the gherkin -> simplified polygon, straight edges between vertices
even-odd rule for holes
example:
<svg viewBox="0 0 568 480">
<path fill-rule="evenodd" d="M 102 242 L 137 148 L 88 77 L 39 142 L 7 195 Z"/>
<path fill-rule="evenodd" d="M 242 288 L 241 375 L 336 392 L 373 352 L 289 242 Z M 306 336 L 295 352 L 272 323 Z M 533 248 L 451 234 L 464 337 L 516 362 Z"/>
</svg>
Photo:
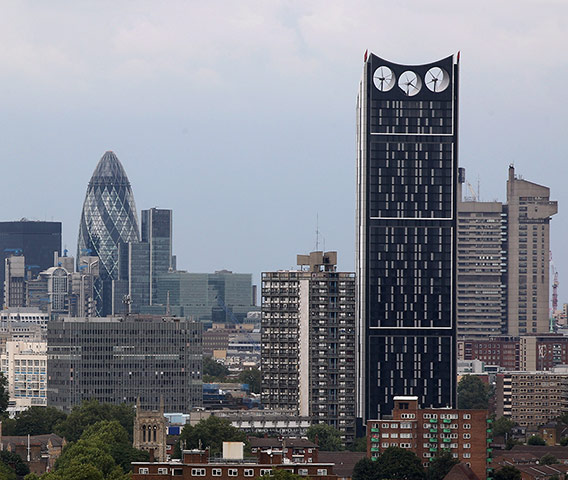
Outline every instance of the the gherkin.
<svg viewBox="0 0 568 480">
<path fill-rule="evenodd" d="M 118 280 L 118 245 L 122 242 L 139 241 L 139 231 L 135 204 L 131 186 L 123 166 L 113 152 L 107 151 L 100 160 L 89 182 L 81 216 L 79 231 L 77 260 L 84 255 L 97 255 L 100 260 L 100 277 L 101 283 L 98 290 L 98 312 L 102 315 L 108 315 L 112 313 L 113 295 L 113 280 Z"/>
</svg>

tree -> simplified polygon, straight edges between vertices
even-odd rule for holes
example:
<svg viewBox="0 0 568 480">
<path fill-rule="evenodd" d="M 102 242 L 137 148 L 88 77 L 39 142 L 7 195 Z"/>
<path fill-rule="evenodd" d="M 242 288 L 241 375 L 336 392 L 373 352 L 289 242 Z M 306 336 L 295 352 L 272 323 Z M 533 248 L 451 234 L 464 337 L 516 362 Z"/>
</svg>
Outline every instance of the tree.
<svg viewBox="0 0 568 480">
<path fill-rule="evenodd" d="M 381 455 L 378 460 L 379 478 L 386 480 L 423 480 L 426 476 L 420 460 L 413 452 L 397 447 L 388 447 Z"/>
<path fill-rule="evenodd" d="M 542 446 L 547 445 L 544 439 L 541 436 L 537 435 L 533 435 L 528 439 L 527 444 L 530 445 L 537 446 L 535 445 Z"/>
<path fill-rule="evenodd" d="M 149 453 L 135 449 L 132 445 L 127 432 L 124 428 L 117 420 L 113 421 L 102 421 L 88 427 L 84 432 L 81 439 L 94 444 L 98 444 L 104 446 L 111 446 L 109 452 L 117 465 L 121 467 L 124 473 L 131 471 L 131 463 L 135 461 L 149 461 Z"/>
<path fill-rule="evenodd" d="M 206 419 L 201 421 L 194 426 L 187 424 L 183 429 L 180 435 L 179 443 L 184 445 L 184 448 L 188 449 L 203 448 L 210 447 L 210 454 L 214 455 L 222 452 L 222 442 L 237 441 L 247 442 L 245 433 L 232 426 L 230 421 L 226 419 L 213 416 L 211 416 Z"/>
<path fill-rule="evenodd" d="M 3 419 L 2 426 L 3 434 L 8 436 L 12 435 L 16 436 L 49 434 L 54 432 L 56 424 L 65 420 L 67 416 L 65 413 L 53 407 L 42 407 L 32 406 L 26 410 L 17 414 L 14 420 L 6 423 Z"/>
<path fill-rule="evenodd" d="M 557 458 L 553 455 L 549 453 L 547 453 L 540 458 L 539 463 L 542 465 L 551 465 L 560 463 Z"/>
<path fill-rule="evenodd" d="M 358 437 L 360 438 L 356 438 L 354 442 L 350 445 L 349 444 L 348 450 L 355 452 L 366 452 L 367 450 L 367 437 Z"/>
<path fill-rule="evenodd" d="M 111 421 L 103 420 L 87 427 L 78 441 L 67 444 L 56 463 L 52 479 L 51 476 L 41 480 L 67 480 L 75 478 L 79 480 L 86 478 L 90 480 L 125 480 L 125 473 L 131 471 L 131 461 L 147 461 L 149 457 L 148 453 L 139 451 L 133 448 L 127 432 L 123 426 L 116 420 Z M 79 476 L 82 468 L 87 472 L 83 477 Z"/>
<path fill-rule="evenodd" d="M 260 370 L 256 368 L 251 369 L 242 371 L 238 377 L 238 381 L 244 384 L 248 384 L 251 392 L 256 394 L 260 393 L 261 381 L 261 374 Z"/>
<path fill-rule="evenodd" d="M 568 444 L 568 437 L 562 437 L 560 440 L 560 445 L 563 446 L 567 446 Z"/>
<path fill-rule="evenodd" d="M 489 387 L 476 376 L 466 375 L 460 381 L 458 385 L 458 409 L 488 409 L 489 391 Z"/>
<path fill-rule="evenodd" d="M 258 477 L 259 479 L 266 480 L 305 480 L 305 477 L 299 475 L 287 470 L 280 469 L 276 469 L 272 471 L 272 475 L 268 474 Z"/>
<path fill-rule="evenodd" d="M 226 377 L 229 373 L 229 369 L 225 366 L 209 357 L 205 356 L 203 358 L 203 375 L 218 378 L 222 378 Z"/>
<path fill-rule="evenodd" d="M 494 436 L 510 436 L 512 432 L 513 427 L 517 424 L 513 421 L 503 416 L 494 421 L 492 426 Z"/>
<path fill-rule="evenodd" d="M 30 473 L 28 465 L 24 463 L 22 459 L 18 454 L 7 451 L 0 451 L 0 460 L 2 464 L 7 466 L 14 470 L 15 474 L 20 477 L 22 477 Z"/>
<path fill-rule="evenodd" d="M 2 415 L 6 412 L 8 405 L 9 399 L 8 380 L 1 371 L 0 373 L 0 415 Z"/>
<path fill-rule="evenodd" d="M 353 480 L 377 480 L 379 474 L 378 461 L 373 461 L 369 458 L 363 458 L 356 463 L 353 470 L 352 477 Z"/>
<path fill-rule="evenodd" d="M 331 426 L 322 423 L 312 425 L 308 428 L 306 434 L 309 440 L 319 445 L 319 451 L 337 451 L 344 450 L 340 432 Z"/>
<path fill-rule="evenodd" d="M 7 465 L 3 463 L 0 463 L 0 479 L 3 480 L 17 480 L 18 477 L 13 469 Z"/>
<path fill-rule="evenodd" d="M 496 471 L 493 475 L 493 480 L 521 480 L 521 471 L 516 468 L 512 466 L 506 466 Z"/>
<path fill-rule="evenodd" d="M 427 475 L 427 480 L 442 480 L 449 472 L 453 467 L 455 465 L 459 463 L 459 461 L 453 457 L 451 453 L 447 451 L 445 451 L 433 459 L 428 466 Z"/>
<path fill-rule="evenodd" d="M 102 404 L 95 400 L 89 400 L 84 402 L 79 406 L 74 408 L 67 418 L 57 423 L 55 427 L 55 433 L 63 437 L 70 442 L 77 441 L 81 436 L 84 430 L 90 426 L 102 420 L 117 420 L 127 431 L 130 439 L 132 439 L 135 411 L 132 405 L 124 404 L 117 405 L 107 404 Z"/>
</svg>

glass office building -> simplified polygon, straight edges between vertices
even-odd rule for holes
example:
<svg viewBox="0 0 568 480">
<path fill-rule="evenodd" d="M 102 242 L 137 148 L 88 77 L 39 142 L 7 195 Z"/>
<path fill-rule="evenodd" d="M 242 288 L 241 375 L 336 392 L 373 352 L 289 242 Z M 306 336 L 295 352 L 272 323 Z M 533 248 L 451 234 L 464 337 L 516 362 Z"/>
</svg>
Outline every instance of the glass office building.
<svg viewBox="0 0 568 480">
<path fill-rule="evenodd" d="M 455 309 L 456 283 L 456 209 L 458 118 L 458 63 L 453 56 L 425 65 L 399 65 L 371 54 L 365 58 L 363 76 L 358 97 L 357 152 L 357 263 L 358 301 L 357 324 L 359 340 L 358 351 L 358 417 L 364 421 L 392 413 L 394 396 L 418 396 L 421 407 L 455 406 L 456 393 Z"/>
<path fill-rule="evenodd" d="M 30 221 L 23 219 L 21 221 L 7 222 L 0 222 L 0 302 L 4 301 L 5 259 L 12 255 L 22 255 L 25 259 L 26 278 L 34 278 L 42 271 L 46 270 L 54 264 L 54 251 L 61 255 L 61 236 L 62 226 L 61 222 Z"/>
<path fill-rule="evenodd" d="M 157 281 L 158 275 L 168 272 L 173 267 L 172 262 L 172 210 L 152 208 L 148 210 L 142 210 L 141 215 L 141 226 L 142 242 L 148 243 L 149 247 L 149 286 L 150 290 L 149 295 L 149 305 L 155 303 L 157 292 Z"/>
<path fill-rule="evenodd" d="M 79 232 L 77 258 L 86 255 L 94 255 L 100 258 L 100 273 L 101 283 L 97 289 L 98 310 L 100 315 L 113 314 L 113 280 L 118 280 L 118 246 L 120 242 L 132 242 L 139 241 L 139 234 L 136 210 L 132 190 L 124 168 L 114 153 L 109 151 L 105 153 L 99 162 L 89 182 L 81 216 Z"/>
</svg>

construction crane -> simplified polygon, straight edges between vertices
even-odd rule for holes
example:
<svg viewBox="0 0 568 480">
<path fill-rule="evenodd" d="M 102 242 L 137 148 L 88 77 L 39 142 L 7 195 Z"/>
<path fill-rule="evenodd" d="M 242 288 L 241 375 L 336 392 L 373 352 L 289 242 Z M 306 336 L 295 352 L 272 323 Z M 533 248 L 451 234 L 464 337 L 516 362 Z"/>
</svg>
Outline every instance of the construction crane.
<svg viewBox="0 0 568 480">
<path fill-rule="evenodd" d="M 556 324 L 555 317 L 558 307 L 558 289 L 559 283 L 558 276 L 558 272 L 552 260 L 552 253 L 551 251 L 549 256 L 550 262 L 550 268 L 551 278 L 553 279 L 552 284 L 551 310 L 551 314 L 550 325 L 551 331 L 555 331 Z"/>
</svg>

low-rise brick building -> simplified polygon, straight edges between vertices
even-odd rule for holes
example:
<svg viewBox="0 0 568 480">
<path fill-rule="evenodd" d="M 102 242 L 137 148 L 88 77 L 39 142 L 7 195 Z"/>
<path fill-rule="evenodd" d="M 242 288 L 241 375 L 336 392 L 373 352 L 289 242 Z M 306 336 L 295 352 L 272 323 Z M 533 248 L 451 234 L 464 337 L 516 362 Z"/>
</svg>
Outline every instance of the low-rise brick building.
<svg viewBox="0 0 568 480">
<path fill-rule="evenodd" d="M 269 475 L 275 470 L 283 469 L 313 480 L 337 480 L 337 475 L 333 474 L 333 463 L 314 463 L 285 461 L 281 451 L 265 452 L 260 452 L 256 459 L 233 458 L 209 459 L 208 450 L 183 450 L 181 460 L 165 462 L 132 462 L 132 480 L 166 480 L 173 477 L 177 480 L 253 480 L 264 475 Z"/>
<path fill-rule="evenodd" d="M 488 410 L 461 410 L 449 408 L 419 408 L 417 396 L 395 396 L 392 417 L 367 421 L 367 455 L 371 460 L 376 459 L 385 450 L 390 447 L 404 448 L 415 453 L 425 466 L 440 453 L 448 451 L 459 461 L 468 465 L 480 479 L 489 477 L 492 470 L 491 462 L 492 420 L 488 417 Z"/>
</svg>

